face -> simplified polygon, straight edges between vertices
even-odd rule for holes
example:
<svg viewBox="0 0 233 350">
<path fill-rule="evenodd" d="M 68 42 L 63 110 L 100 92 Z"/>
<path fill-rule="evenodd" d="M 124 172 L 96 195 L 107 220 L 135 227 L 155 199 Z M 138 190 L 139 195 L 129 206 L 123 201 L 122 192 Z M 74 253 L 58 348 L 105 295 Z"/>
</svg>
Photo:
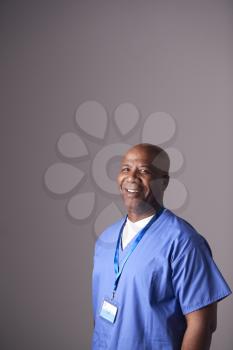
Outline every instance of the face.
<svg viewBox="0 0 233 350">
<path fill-rule="evenodd" d="M 142 213 L 157 207 L 162 204 L 161 199 L 162 188 L 161 185 L 164 180 L 161 176 L 161 172 L 153 164 L 154 160 L 157 154 L 146 148 L 139 146 L 137 146 L 128 151 L 122 160 L 120 172 L 118 176 L 118 182 L 123 199 L 128 212 Z"/>
</svg>

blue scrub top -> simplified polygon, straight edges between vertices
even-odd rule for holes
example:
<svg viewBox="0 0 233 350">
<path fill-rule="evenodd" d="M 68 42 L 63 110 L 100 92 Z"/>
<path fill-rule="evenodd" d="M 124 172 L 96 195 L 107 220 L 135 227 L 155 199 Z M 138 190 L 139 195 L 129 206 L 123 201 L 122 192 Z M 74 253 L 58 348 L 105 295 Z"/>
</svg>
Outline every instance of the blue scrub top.
<svg viewBox="0 0 233 350">
<path fill-rule="evenodd" d="M 184 333 L 186 328 L 185 314 L 192 312 L 220 300 L 232 293 L 212 258 L 211 251 L 205 239 L 188 223 L 174 214 L 167 208 L 162 213 L 146 232 L 136 248 L 132 253 L 124 267 L 114 298 L 114 302 L 118 309 L 116 321 L 112 324 L 99 316 L 104 299 L 110 301 L 112 294 L 115 279 L 114 264 L 114 258 L 118 236 L 125 219 L 123 218 L 105 230 L 96 242 L 93 275 L 93 306 L 95 325 L 93 334 L 92 345 L 93 350 L 105 349 L 114 350 L 180 350 Z M 133 241 L 123 250 L 119 248 L 119 263 L 121 264 L 131 247 Z"/>
</svg>

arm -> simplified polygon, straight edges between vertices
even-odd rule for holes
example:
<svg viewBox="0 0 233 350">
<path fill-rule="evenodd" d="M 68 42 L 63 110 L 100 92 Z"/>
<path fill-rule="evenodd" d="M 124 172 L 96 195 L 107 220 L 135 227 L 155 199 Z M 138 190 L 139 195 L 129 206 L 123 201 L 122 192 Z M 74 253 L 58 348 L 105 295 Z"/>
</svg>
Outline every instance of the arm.
<svg viewBox="0 0 233 350">
<path fill-rule="evenodd" d="M 187 328 L 185 332 L 182 344 L 181 350 L 209 350 L 211 342 L 212 334 L 216 329 L 217 325 L 217 303 L 213 303 L 203 308 L 185 315 L 187 323 Z"/>
</svg>

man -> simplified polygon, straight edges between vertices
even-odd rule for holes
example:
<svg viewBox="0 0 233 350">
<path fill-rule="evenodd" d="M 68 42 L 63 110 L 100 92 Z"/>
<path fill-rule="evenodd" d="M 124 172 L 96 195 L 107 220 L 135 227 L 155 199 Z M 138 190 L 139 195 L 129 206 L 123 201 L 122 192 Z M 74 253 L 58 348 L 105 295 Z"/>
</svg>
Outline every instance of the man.
<svg viewBox="0 0 233 350">
<path fill-rule="evenodd" d="M 230 294 L 231 292 L 214 262 L 207 242 L 195 229 L 184 220 L 178 217 L 169 210 L 163 207 L 163 195 L 168 183 L 169 158 L 165 151 L 156 146 L 148 144 L 140 144 L 131 148 L 123 158 L 118 179 L 119 186 L 127 211 L 127 216 L 106 229 L 96 243 L 93 276 L 93 296 L 95 327 L 93 337 L 93 349 L 130 350 L 205 350 L 210 348 L 211 337 L 216 328 L 217 316 L 217 302 Z"/>
</svg>

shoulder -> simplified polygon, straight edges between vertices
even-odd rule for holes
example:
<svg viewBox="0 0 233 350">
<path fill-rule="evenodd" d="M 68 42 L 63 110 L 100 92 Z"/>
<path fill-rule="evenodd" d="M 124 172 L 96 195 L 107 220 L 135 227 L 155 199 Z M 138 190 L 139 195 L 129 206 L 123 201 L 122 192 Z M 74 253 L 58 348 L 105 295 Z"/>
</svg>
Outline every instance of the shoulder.
<svg viewBox="0 0 233 350">
<path fill-rule="evenodd" d="M 166 209 L 166 219 L 165 223 L 166 223 L 167 230 L 171 244 L 172 252 L 172 256 L 174 259 L 179 255 L 193 249 L 203 249 L 211 254 L 211 250 L 207 241 L 189 222 L 170 211 L 170 210 Z"/>
<path fill-rule="evenodd" d="M 125 220 L 125 217 L 122 217 L 122 218 L 118 220 L 111 225 L 106 228 L 100 235 L 97 240 L 95 245 L 96 249 L 99 249 L 103 247 L 110 247 L 111 245 L 115 245 L 115 242 L 116 244 L 118 238 L 119 232 Z"/>
</svg>

